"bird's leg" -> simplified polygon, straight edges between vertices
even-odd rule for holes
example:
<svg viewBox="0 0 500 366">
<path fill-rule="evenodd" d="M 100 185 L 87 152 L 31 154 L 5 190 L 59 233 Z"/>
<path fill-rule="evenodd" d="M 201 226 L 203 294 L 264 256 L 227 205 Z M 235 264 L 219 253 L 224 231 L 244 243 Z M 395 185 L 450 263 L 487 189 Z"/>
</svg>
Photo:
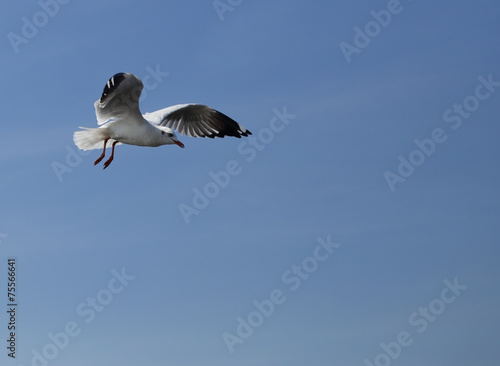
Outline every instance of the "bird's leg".
<svg viewBox="0 0 500 366">
<path fill-rule="evenodd" d="M 104 141 L 104 144 L 103 151 L 101 155 L 94 163 L 94 165 L 97 165 L 105 156 L 105 152 L 107 143 L 110 138 L 106 138 Z"/>
<path fill-rule="evenodd" d="M 103 169 L 106 169 L 110 164 L 113 160 L 114 156 L 114 152 L 115 146 L 118 142 L 119 141 L 114 141 L 112 145 L 112 152 L 110 158 L 106 161 L 105 161 Z"/>
</svg>

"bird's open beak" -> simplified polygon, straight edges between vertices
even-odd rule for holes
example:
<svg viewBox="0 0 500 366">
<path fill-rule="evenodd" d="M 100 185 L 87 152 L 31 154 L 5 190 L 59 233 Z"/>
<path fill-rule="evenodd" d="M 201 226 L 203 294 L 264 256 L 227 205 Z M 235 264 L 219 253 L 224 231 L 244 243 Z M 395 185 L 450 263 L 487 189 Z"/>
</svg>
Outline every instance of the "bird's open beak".
<svg viewBox="0 0 500 366">
<path fill-rule="evenodd" d="M 181 142 L 177 140 L 173 140 L 175 144 L 181 147 L 182 148 L 184 148 L 184 144 Z"/>
</svg>

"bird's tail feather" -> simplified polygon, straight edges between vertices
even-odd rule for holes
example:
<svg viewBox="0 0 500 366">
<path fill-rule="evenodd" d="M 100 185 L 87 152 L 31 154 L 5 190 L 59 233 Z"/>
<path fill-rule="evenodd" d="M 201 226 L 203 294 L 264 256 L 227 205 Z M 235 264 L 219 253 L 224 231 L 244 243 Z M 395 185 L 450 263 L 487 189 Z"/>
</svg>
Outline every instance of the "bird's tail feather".
<svg viewBox="0 0 500 366">
<path fill-rule="evenodd" d="M 105 128 L 90 128 L 80 127 L 82 130 L 74 132 L 73 139 L 74 142 L 77 147 L 83 150 L 102 149 L 104 144 L 104 140 L 109 137 Z M 107 145 L 107 147 L 112 145 L 113 140 L 109 139 Z"/>
</svg>

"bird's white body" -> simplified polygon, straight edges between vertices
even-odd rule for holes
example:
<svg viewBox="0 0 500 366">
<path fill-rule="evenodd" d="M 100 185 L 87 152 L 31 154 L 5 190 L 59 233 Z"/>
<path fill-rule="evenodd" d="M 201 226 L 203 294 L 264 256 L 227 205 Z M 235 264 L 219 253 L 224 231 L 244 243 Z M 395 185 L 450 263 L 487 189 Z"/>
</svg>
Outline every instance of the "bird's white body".
<svg viewBox="0 0 500 366">
<path fill-rule="evenodd" d="M 96 128 L 89 128 L 81 127 L 82 130 L 74 132 L 74 142 L 81 150 L 104 149 L 101 157 L 96 160 L 95 164 L 101 161 L 105 154 L 106 147 L 112 147 L 112 155 L 104 164 L 105 169 L 113 160 L 115 144 L 124 144 L 155 147 L 164 145 L 173 144 L 184 147 L 175 134 L 173 129 L 184 135 L 195 137 L 207 137 L 211 138 L 229 136 L 238 137 L 252 135 L 249 131 L 227 116 L 207 106 L 199 104 L 185 104 L 177 105 L 142 115 L 139 109 L 138 102 L 143 85 L 139 78 L 131 74 L 120 73 L 113 76 L 106 85 L 100 99 L 95 102 L 95 108 L 97 121 L 100 126 Z"/>
<path fill-rule="evenodd" d="M 131 145 L 156 147 L 174 143 L 172 138 L 165 134 L 160 128 L 149 123 L 148 121 L 144 120 L 144 123 L 139 127 L 133 127 L 131 122 L 117 121 L 109 122 L 106 126 L 110 134 L 110 138 L 121 142 L 122 143 Z M 172 132 L 169 128 L 163 127 L 164 129 L 168 129 L 171 134 Z"/>
<path fill-rule="evenodd" d="M 174 144 L 173 133 L 170 128 L 161 126 L 156 126 L 144 119 L 144 123 L 137 125 L 134 121 L 124 120 L 119 120 L 111 121 L 97 128 L 87 129 L 75 132 L 74 140 L 78 147 L 84 150 L 98 149 L 103 148 L 103 143 L 106 138 L 113 140 L 118 141 L 118 144 L 127 144 L 131 145 L 156 147 L 169 144 Z"/>
</svg>

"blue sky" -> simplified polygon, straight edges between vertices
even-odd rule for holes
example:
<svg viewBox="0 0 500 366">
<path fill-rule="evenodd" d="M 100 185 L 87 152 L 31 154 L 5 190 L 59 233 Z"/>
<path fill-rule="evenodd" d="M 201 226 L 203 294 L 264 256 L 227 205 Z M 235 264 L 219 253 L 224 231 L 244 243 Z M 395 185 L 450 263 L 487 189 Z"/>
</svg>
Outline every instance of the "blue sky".
<svg viewBox="0 0 500 366">
<path fill-rule="evenodd" d="M 87 365 L 100 364 L 143 365 L 455 365 L 494 364 L 498 359 L 499 254 L 498 127 L 500 88 L 498 41 L 500 7 L 495 1 L 446 1 L 430 4 L 416 1 L 338 2 L 156 1 L 61 1 L 4 3 L 1 10 L 3 122 L 0 127 L 1 190 L 0 195 L 0 272 L 6 274 L 8 257 L 17 259 L 16 358 L 8 357 L 7 277 L 0 281 L 1 365 Z M 118 146 L 111 167 L 92 166 L 100 151 L 79 152 L 71 138 L 78 126 L 96 126 L 93 104 L 115 72 L 130 72 L 155 81 L 140 100 L 143 113 L 184 102 L 205 103 L 229 115 L 253 132 L 253 139 L 197 139 L 179 136 L 187 148 Z M 187 206 L 198 212 L 186 218 L 179 208 Z M 217 184 L 214 174 L 230 182 Z"/>
</svg>

